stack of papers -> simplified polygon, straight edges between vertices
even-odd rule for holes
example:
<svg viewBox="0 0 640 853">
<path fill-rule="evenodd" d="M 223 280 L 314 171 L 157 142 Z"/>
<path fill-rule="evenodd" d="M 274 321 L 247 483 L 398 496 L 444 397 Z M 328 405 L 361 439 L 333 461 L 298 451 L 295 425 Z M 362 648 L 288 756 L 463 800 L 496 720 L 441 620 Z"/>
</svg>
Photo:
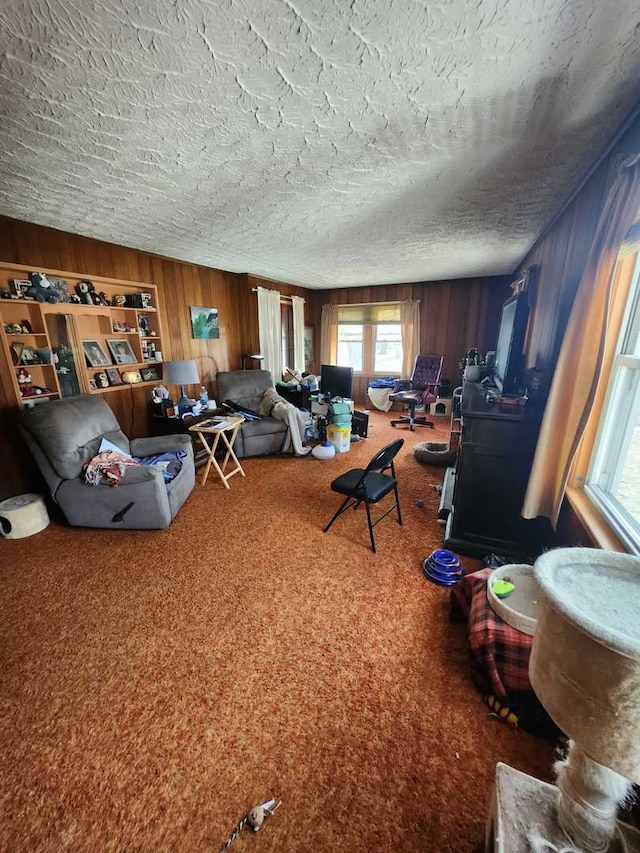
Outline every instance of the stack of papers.
<svg viewBox="0 0 640 853">
<path fill-rule="evenodd" d="M 198 423 L 195 427 L 196 429 L 200 428 L 204 428 L 208 429 L 213 428 L 225 428 L 232 425 L 232 422 L 224 418 L 214 417 Z"/>
</svg>

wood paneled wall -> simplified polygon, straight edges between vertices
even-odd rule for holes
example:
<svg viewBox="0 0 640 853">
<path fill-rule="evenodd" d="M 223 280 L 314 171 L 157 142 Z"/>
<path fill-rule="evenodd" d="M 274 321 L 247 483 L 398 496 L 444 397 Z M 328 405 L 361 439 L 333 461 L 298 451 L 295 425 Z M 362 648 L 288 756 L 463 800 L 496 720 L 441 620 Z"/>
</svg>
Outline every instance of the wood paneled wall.
<svg viewBox="0 0 640 853">
<path fill-rule="evenodd" d="M 158 287 L 165 359 L 195 359 L 203 382 L 214 395 L 216 371 L 240 368 L 242 356 L 259 349 L 257 301 L 253 288 L 259 285 L 279 290 L 283 296 L 298 295 L 305 299 L 305 323 L 315 327 L 316 370 L 320 368 L 320 323 L 322 306 L 327 300 L 339 304 L 420 298 L 422 302 L 422 352 L 442 352 L 445 356 L 444 375 L 456 383 L 459 378 L 457 360 L 471 346 L 487 349 L 495 345 L 500 305 L 509 293 L 505 279 L 480 279 L 315 291 L 246 274 L 229 273 L 6 218 L 0 216 L 0 260 L 84 274 L 153 283 Z M 0 498 L 28 490 L 42 488 L 34 465 L 15 428 L 17 409 L 6 389 L 0 387 L 0 464 L 3 474 L 0 480 Z M 104 395 L 125 433 L 133 437 L 149 434 L 149 390 L 136 388 Z M 203 341 L 191 339 L 189 305 L 211 306 L 219 309 L 221 336 L 218 340 Z M 357 398 L 364 403 L 367 381 L 364 377 L 356 389 Z"/>
<path fill-rule="evenodd" d="M 243 321 L 238 331 L 238 344 L 241 355 L 259 352 L 260 348 L 257 305 L 257 294 L 252 291 L 258 286 L 279 291 L 282 297 L 299 296 L 305 299 L 305 324 L 311 325 L 313 318 L 316 292 L 305 288 L 281 282 L 274 281 L 249 274 L 238 276 L 240 280 L 237 287 L 237 296 Z"/>
<path fill-rule="evenodd" d="M 541 237 L 521 264 L 520 271 L 533 266 L 533 281 L 529 296 L 531 311 L 526 348 L 527 366 L 544 370 L 547 391 L 550 385 L 577 290 L 599 219 L 620 160 L 640 152 L 640 119 L 637 119 L 620 139 L 563 212 Z M 586 544 L 590 542 L 588 535 L 569 504 L 565 501 L 558 529 L 560 540 L 572 544 Z"/>
<path fill-rule="evenodd" d="M 501 305 L 511 292 L 509 288 L 510 277 L 498 277 L 387 285 L 358 288 L 344 288 L 314 292 L 313 324 L 315 328 L 315 352 L 319 353 L 322 305 L 329 303 L 338 305 L 345 304 L 396 301 L 412 298 L 421 300 L 421 339 L 420 352 L 444 354 L 443 377 L 450 379 L 452 388 L 459 384 L 460 374 L 457 364 L 461 356 L 470 348 L 476 347 L 483 351 L 495 348 Z M 359 404 L 364 403 L 369 376 L 356 377 L 354 384 L 354 397 Z"/>
<path fill-rule="evenodd" d="M 616 175 L 616 163 L 622 157 L 640 152 L 640 119 L 638 119 L 610 152 L 563 213 L 541 237 L 523 261 L 519 269 L 534 268 L 533 280 L 529 298 L 531 311 L 527 342 L 527 367 L 537 367 L 545 372 L 548 386 L 553 374 L 575 296 L 604 203 L 609 189 Z"/>
<path fill-rule="evenodd" d="M 44 227 L 0 217 L 0 259 L 28 265 L 34 269 L 48 268 L 81 273 L 87 276 L 104 276 L 155 284 L 158 288 L 163 330 L 163 352 L 165 359 L 195 359 L 204 385 L 215 395 L 215 373 L 220 370 L 239 369 L 242 355 L 253 351 L 258 344 L 256 295 L 250 289 L 259 283 L 273 287 L 288 295 L 293 292 L 304 297 L 310 307 L 312 293 L 304 289 L 190 264 Z M 39 487 L 39 481 L 30 456 L 16 432 L 15 423 L 17 410 L 9 390 L 0 385 L 0 464 L 3 474 L 0 478 L 0 498 Z M 132 437 L 149 435 L 149 388 L 132 389 L 105 394 L 104 398 L 112 408 L 124 432 Z M 217 340 L 196 340 L 191 338 L 189 305 L 211 306 L 219 309 L 221 337 Z M 195 395 L 198 389 L 194 387 L 190 391 Z"/>
</svg>

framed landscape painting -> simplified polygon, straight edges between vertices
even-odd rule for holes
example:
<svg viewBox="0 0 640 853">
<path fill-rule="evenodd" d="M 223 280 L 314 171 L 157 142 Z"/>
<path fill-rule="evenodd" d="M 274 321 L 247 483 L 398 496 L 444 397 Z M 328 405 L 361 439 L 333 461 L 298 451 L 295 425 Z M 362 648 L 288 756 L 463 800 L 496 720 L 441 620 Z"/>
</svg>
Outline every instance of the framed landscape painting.
<svg viewBox="0 0 640 853">
<path fill-rule="evenodd" d="M 193 339 L 216 339 L 220 337 L 218 318 L 218 309 L 195 306 L 190 306 L 190 312 L 192 332 Z"/>
</svg>

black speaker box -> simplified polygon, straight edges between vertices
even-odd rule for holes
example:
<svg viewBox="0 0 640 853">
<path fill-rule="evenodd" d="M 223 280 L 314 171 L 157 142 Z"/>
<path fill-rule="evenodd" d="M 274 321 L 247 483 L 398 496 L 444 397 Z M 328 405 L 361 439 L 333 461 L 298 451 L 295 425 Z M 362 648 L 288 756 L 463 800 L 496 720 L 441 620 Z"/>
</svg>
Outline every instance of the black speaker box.
<svg viewBox="0 0 640 853">
<path fill-rule="evenodd" d="M 162 399 L 157 403 L 152 403 L 153 413 L 159 415 L 170 417 L 174 416 L 175 405 L 174 401 L 167 399 Z"/>
<path fill-rule="evenodd" d="M 352 432 L 362 438 L 367 438 L 368 429 L 369 415 L 366 413 L 354 411 L 352 417 Z"/>
</svg>

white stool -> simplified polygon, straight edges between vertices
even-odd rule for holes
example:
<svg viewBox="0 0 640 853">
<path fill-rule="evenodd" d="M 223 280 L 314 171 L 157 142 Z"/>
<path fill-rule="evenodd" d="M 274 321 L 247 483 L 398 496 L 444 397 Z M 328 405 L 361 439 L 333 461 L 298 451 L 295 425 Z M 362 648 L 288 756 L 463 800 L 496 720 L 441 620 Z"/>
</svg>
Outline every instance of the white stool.
<svg viewBox="0 0 640 853">
<path fill-rule="evenodd" d="M 10 498 L 0 502 L 0 536 L 9 539 L 20 539 L 36 534 L 47 527 L 49 523 L 49 516 L 43 498 L 36 494 L 25 494 Z"/>
</svg>

